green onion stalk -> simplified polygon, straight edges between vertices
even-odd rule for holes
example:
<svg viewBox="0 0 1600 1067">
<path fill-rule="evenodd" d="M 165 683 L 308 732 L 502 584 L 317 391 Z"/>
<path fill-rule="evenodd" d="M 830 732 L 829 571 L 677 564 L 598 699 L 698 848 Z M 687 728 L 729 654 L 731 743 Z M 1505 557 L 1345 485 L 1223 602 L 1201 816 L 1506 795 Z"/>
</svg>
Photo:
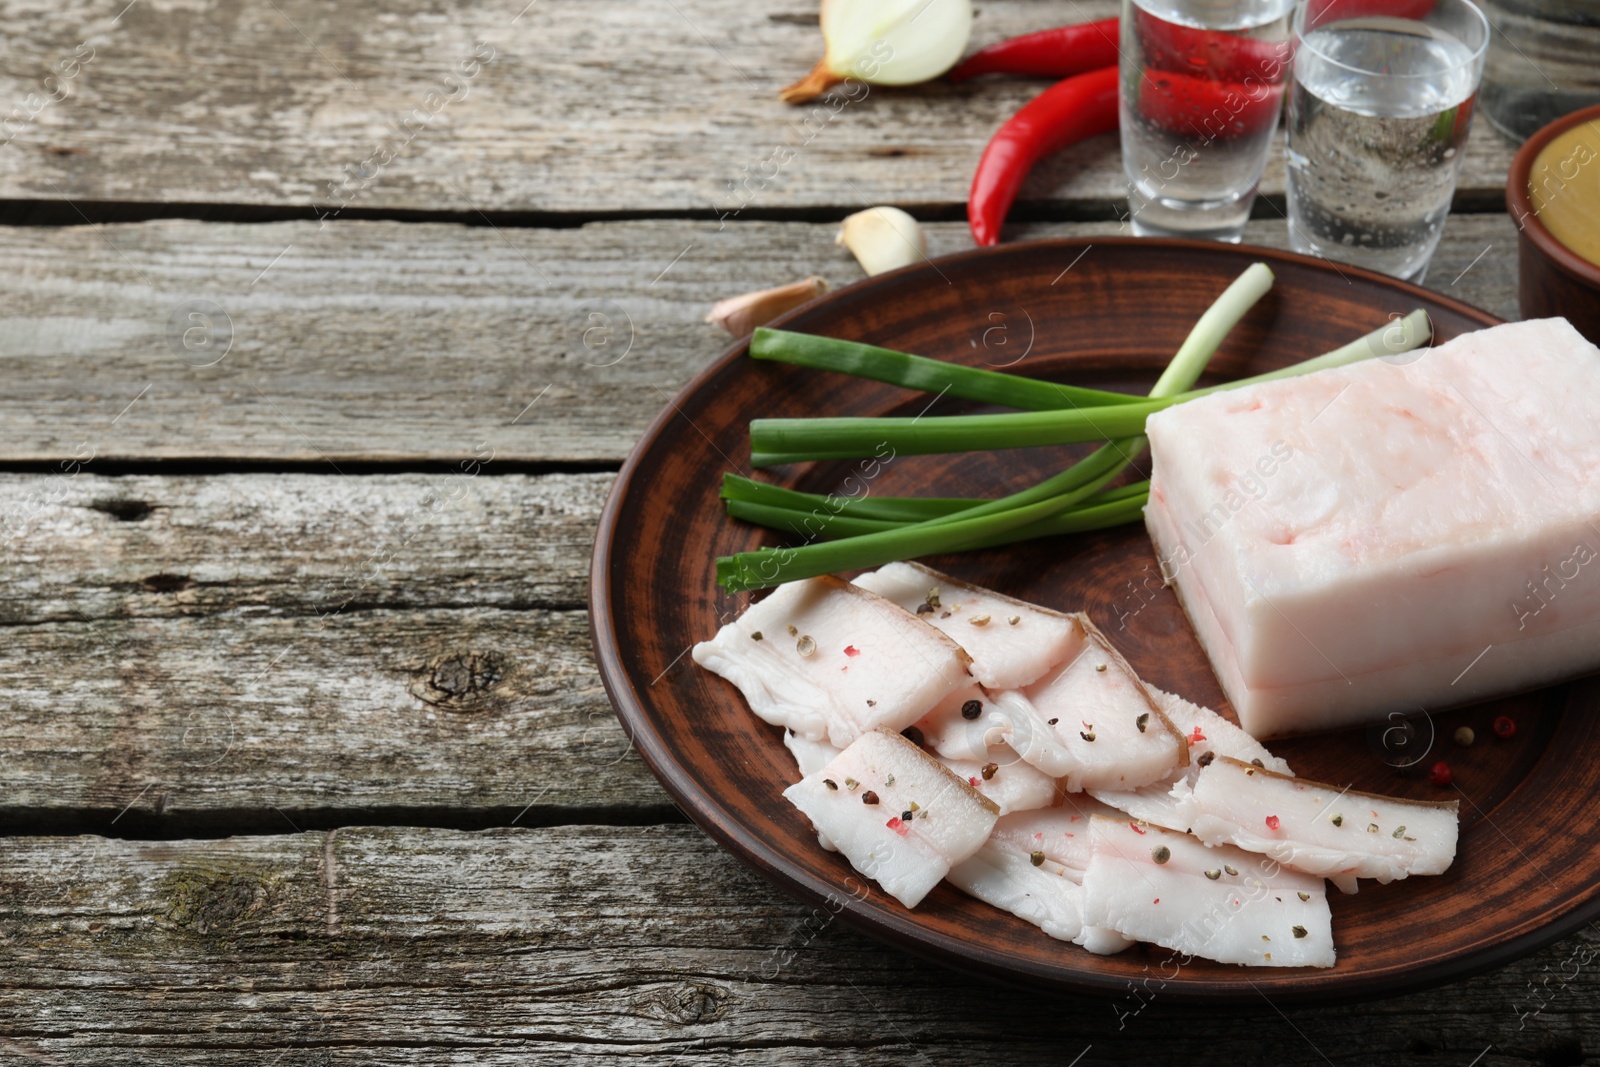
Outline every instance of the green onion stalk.
<svg viewBox="0 0 1600 1067">
<path fill-rule="evenodd" d="M 873 567 L 900 559 L 1016 540 L 1016 534 L 1059 516 L 1099 492 L 1123 473 L 1144 445 L 1142 418 L 1130 431 L 1102 430 L 1093 435 L 1107 444 L 1065 470 L 1022 492 L 890 529 L 867 531 L 839 540 L 807 544 L 798 548 L 763 549 L 717 560 L 717 579 L 729 591 L 758 588 L 842 570 Z M 1153 398 L 1162 399 L 1190 390 L 1229 331 L 1270 288 L 1274 277 L 1265 265 L 1257 263 L 1246 270 L 1201 317 L 1150 392 Z M 1115 416 L 1132 405 L 1106 404 L 1063 414 Z M 1124 522 L 1138 514 L 1131 502 L 1119 501 Z"/>
<path fill-rule="evenodd" d="M 1096 494 L 1078 506 L 1070 507 L 1046 519 L 965 545 L 969 549 L 985 548 L 1048 536 L 1090 531 L 1126 524 L 1139 519 L 1147 500 L 1148 483 L 1139 483 L 1136 493 L 1110 500 L 1111 491 Z M 776 530 L 789 530 L 801 537 L 848 538 L 903 528 L 905 523 L 843 515 L 832 516 L 815 528 L 810 524 L 816 521 L 815 510 L 799 510 L 745 501 L 729 501 L 726 512 L 731 516 Z"/>
</svg>

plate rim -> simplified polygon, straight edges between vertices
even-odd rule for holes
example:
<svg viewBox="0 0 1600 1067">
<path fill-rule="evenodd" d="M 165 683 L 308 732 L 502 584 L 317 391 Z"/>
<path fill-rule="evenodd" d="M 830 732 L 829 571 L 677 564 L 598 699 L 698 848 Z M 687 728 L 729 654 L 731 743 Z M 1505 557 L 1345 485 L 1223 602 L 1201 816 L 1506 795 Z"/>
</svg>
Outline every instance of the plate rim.
<svg viewBox="0 0 1600 1067">
<path fill-rule="evenodd" d="M 647 704 L 628 679 L 611 607 L 613 591 L 610 570 L 619 517 L 641 463 L 687 399 L 745 355 L 751 337 L 737 339 L 699 370 L 656 414 L 629 451 L 602 509 L 590 559 L 588 610 L 590 634 L 602 682 L 629 743 L 681 811 L 722 848 L 780 890 L 810 906 L 824 907 L 854 930 L 942 966 L 963 968 L 1004 984 L 1105 998 L 1125 992 L 1123 977 L 1090 972 L 1069 978 L 1006 967 L 969 951 L 963 941 L 919 927 L 911 910 L 888 918 L 847 899 L 838 907 L 840 894 L 805 870 L 787 870 L 778 851 L 729 812 L 672 753 L 652 722 Z M 1450 310 L 1487 328 L 1507 321 L 1483 309 L 1447 295 L 1373 271 L 1293 252 L 1260 246 L 1183 239 L 1110 236 L 1047 238 L 965 250 L 858 280 L 805 303 L 767 324 L 778 328 L 823 302 L 858 289 L 920 274 L 937 275 L 940 266 L 1054 250 L 1073 251 L 1092 245 L 1191 251 L 1283 263 L 1372 282 Z M 1555 942 L 1600 917 L 1599 889 L 1588 899 L 1526 933 L 1412 969 L 1342 975 L 1330 983 L 1274 990 L 1274 997 L 1286 1003 L 1346 1003 L 1429 988 L 1497 969 Z M 1177 983 L 1162 991 L 1173 1002 L 1206 1004 L 1235 1003 L 1250 995 L 1234 985 Z"/>
</svg>

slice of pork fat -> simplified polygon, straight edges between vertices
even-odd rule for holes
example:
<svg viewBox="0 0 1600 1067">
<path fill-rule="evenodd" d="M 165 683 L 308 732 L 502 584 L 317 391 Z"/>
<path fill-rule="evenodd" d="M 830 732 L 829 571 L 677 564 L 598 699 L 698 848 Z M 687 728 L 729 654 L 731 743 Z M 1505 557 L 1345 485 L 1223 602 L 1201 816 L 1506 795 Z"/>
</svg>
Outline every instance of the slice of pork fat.
<svg viewBox="0 0 1600 1067">
<path fill-rule="evenodd" d="M 922 733 L 927 745 L 940 755 L 952 759 L 987 761 L 993 748 L 1005 745 L 1004 737 L 1008 723 L 991 696 L 974 683 L 952 693 L 915 724 Z"/>
<path fill-rule="evenodd" d="M 1098 789 L 1090 791 L 1097 799 L 1139 820 L 1183 832 L 1189 828 L 1179 810 L 1179 800 L 1173 789 L 1181 783 L 1191 782 L 1201 768 L 1221 755 L 1247 762 L 1260 761 L 1260 766 L 1287 775 L 1293 775 L 1287 762 L 1275 756 L 1243 730 L 1214 711 L 1153 687 L 1147 687 L 1172 722 L 1185 737 L 1189 751 L 1189 764 L 1170 777 L 1130 791 Z"/>
<path fill-rule="evenodd" d="M 1210 849 L 1191 836 L 1098 816 L 1091 821 L 1093 852 L 1084 880 L 1084 922 L 1109 927 L 1126 937 L 1219 962 L 1272 967 L 1333 966 L 1335 958 L 1330 911 L 1322 879 L 1287 870 L 1271 859 L 1225 846 Z"/>
<path fill-rule="evenodd" d="M 1085 615 L 1074 615 L 1075 641 L 1064 661 L 1026 689 L 993 696 L 1009 723 L 1004 739 L 1028 762 L 1048 774 L 1063 778 L 1067 790 L 1104 789 L 1130 790 L 1166 778 L 1188 762 L 1186 743 L 1127 663 Z"/>
<path fill-rule="evenodd" d="M 1060 868 L 1071 882 L 1081 884 L 1092 855 L 1091 821 L 1097 816 L 1121 820 L 1124 815 L 1115 809 L 1082 795 L 1065 796 L 1062 806 L 1043 810 L 1023 812 L 1001 817 L 986 844 L 1009 848 L 1031 856 L 1035 851 Z"/>
<path fill-rule="evenodd" d="M 954 692 L 914 725 L 924 743 L 942 763 L 1000 806 L 1002 814 L 1051 806 L 1060 790 L 1055 779 L 1023 761 L 1002 739 L 1006 722 L 986 693 L 976 684 Z"/>
<path fill-rule="evenodd" d="M 955 689 L 970 683 L 967 654 L 948 637 L 887 600 L 829 575 L 783 585 L 719 630 L 713 639 L 693 646 L 694 661 L 735 684 L 757 716 L 810 740 L 825 740 L 841 748 L 880 724 L 896 731 L 909 726 Z"/>
<path fill-rule="evenodd" d="M 993 830 L 998 814 L 997 807 L 913 743 L 888 729 L 878 728 L 864 733 L 823 769 L 785 790 L 783 795 L 812 821 L 813 827 L 850 861 L 853 867 L 909 908 L 914 907 L 952 868 L 978 851 Z"/>
<path fill-rule="evenodd" d="M 997 805 L 1001 815 L 1051 807 L 1061 791 L 1056 780 L 1024 762 L 1006 746 L 1002 745 L 995 760 L 984 762 L 951 759 L 936 754 L 935 759 Z"/>
<path fill-rule="evenodd" d="M 1421 802 L 1361 793 L 1331 785 L 1284 776 L 1233 759 L 1219 758 L 1197 775 L 1189 795 L 1179 805 L 1194 835 L 1208 844 L 1230 844 L 1265 855 L 1292 869 L 1327 877 L 1346 892 L 1356 892 L 1356 878 L 1373 878 L 1383 883 L 1413 875 L 1441 874 L 1454 860 L 1458 833 L 1457 802 Z"/>
<path fill-rule="evenodd" d="M 801 777 L 820 771 L 841 753 L 839 749 L 824 741 L 810 741 L 788 729 L 783 729 L 783 742 L 794 759 Z M 827 836 L 819 831 L 817 837 L 819 845 L 827 851 L 837 851 Z"/>
<path fill-rule="evenodd" d="M 801 777 L 820 771 L 839 754 L 841 750 L 825 741 L 814 741 L 805 738 L 786 728 L 783 733 L 784 744 L 794 758 Z"/>
<path fill-rule="evenodd" d="M 1117 814 L 1110 809 L 1089 800 L 1069 798 L 1066 806 L 1001 816 L 985 845 L 972 858 L 952 867 L 947 880 L 970 895 L 1036 925 L 1052 937 L 1081 945 L 1093 953 L 1109 954 L 1130 946 L 1131 941 L 1104 927 L 1085 927 L 1082 920 L 1083 893 L 1081 881 L 1091 853 L 1090 816 L 1095 813 Z"/>
<path fill-rule="evenodd" d="M 890 600 L 948 634 L 972 656 L 971 673 L 983 686 L 992 689 L 1020 688 L 1036 680 L 1068 653 L 1076 637 L 1071 616 L 965 583 L 918 564 L 898 562 L 857 577 L 854 583 Z"/>
</svg>

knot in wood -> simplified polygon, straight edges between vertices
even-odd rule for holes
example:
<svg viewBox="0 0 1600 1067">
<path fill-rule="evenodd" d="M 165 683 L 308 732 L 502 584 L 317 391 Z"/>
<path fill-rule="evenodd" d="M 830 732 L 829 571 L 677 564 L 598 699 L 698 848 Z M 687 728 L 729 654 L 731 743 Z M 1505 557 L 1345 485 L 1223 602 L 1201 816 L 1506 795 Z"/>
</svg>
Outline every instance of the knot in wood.
<svg viewBox="0 0 1600 1067">
<path fill-rule="evenodd" d="M 449 710 L 468 710 L 478 703 L 484 695 L 501 683 L 508 672 L 507 659 L 497 652 L 481 650 L 468 650 L 438 656 L 428 662 L 409 686 L 412 694 L 426 703 Z"/>
<path fill-rule="evenodd" d="M 656 1000 L 668 1020 L 683 1026 L 715 1021 L 720 1017 L 720 1009 L 726 992 L 713 986 L 696 983 L 687 983 L 672 989 L 662 990 Z"/>
<path fill-rule="evenodd" d="M 167 918 L 199 936 L 225 936 L 255 915 L 266 904 L 266 886 L 251 876 L 191 871 L 181 871 L 168 878 L 166 886 L 168 901 Z"/>
</svg>

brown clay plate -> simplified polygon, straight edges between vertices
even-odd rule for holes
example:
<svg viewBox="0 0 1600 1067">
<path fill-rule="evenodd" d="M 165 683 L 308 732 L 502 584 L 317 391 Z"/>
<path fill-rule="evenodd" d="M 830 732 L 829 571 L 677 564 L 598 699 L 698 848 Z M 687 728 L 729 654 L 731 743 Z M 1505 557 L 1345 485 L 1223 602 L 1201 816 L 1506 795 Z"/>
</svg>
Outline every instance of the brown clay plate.
<svg viewBox="0 0 1600 1067">
<path fill-rule="evenodd" d="M 840 856 L 820 850 L 805 818 L 779 796 L 797 774 L 777 729 L 754 718 L 733 686 L 694 665 L 687 650 L 747 606 L 750 597 L 725 595 L 714 585 L 714 557 L 778 542 L 777 535 L 725 518 L 717 493 L 723 470 L 748 471 L 747 423 L 752 417 L 911 414 L 927 407 L 927 396 L 838 375 L 749 360 L 737 344 L 692 381 L 653 422 L 624 466 L 605 510 L 594 550 L 590 604 L 600 671 L 627 734 L 678 804 L 713 838 L 777 885 L 877 937 L 929 958 L 1018 983 L 1081 992 L 1124 993 L 1130 981 L 1161 983 L 1164 997 L 1197 1001 L 1357 998 L 1442 982 L 1494 967 L 1553 941 L 1600 914 L 1600 836 L 1589 833 L 1588 805 L 1600 782 L 1600 685 L 1586 680 L 1379 729 L 1360 729 L 1273 744 L 1301 776 L 1418 799 L 1460 798 L 1462 831 L 1457 861 L 1447 873 L 1341 894 L 1331 890 L 1338 963 L 1333 969 L 1247 969 L 1196 960 L 1180 965 L 1168 951 L 1142 946 L 1112 957 L 1096 957 L 942 884 L 913 912 L 860 881 Z M 1011 245 L 957 255 L 848 286 L 787 316 L 781 326 L 1106 389 L 1144 392 L 1208 303 L 1253 260 L 1268 261 L 1278 281 L 1211 362 L 1215 380 L 1252 374 L 1319 354 L 1418 306 L 1429 311 L 1440 340 L 1499 321 L 1487 313 L 1383 276 L 1276 251 L 1189 242 L 1099 238 Z M 1156 559 L 1141 526 L 925 561 L 958 577 L 1062 610 L 1086 609 L 1147 682 L 1232 714 L 1174 597 L 1156 578 Z M 889 464 L 871 485 L 874 494 L 994 495 L 1018 489 L 1059 468 L 1073 451 L 1056 447 L 967 457 L 905 457 Z M 852 463 L 780 467 L 764 476 L 813 492 L 837 488 Z M 1454 786 L 1433 786 L 1426 772 L 1441 757 L 1454 767 Z M 1510 741 L 1493 737 L 1490 722 L 1504 713 L 1517 723 Z M 1477 743 L 1459 748 L 1451 736 L 1463 724 L 1476 730 Z M 934 413 L 974 410 L 967 403 L 939 401 Z"/>
</svg>

